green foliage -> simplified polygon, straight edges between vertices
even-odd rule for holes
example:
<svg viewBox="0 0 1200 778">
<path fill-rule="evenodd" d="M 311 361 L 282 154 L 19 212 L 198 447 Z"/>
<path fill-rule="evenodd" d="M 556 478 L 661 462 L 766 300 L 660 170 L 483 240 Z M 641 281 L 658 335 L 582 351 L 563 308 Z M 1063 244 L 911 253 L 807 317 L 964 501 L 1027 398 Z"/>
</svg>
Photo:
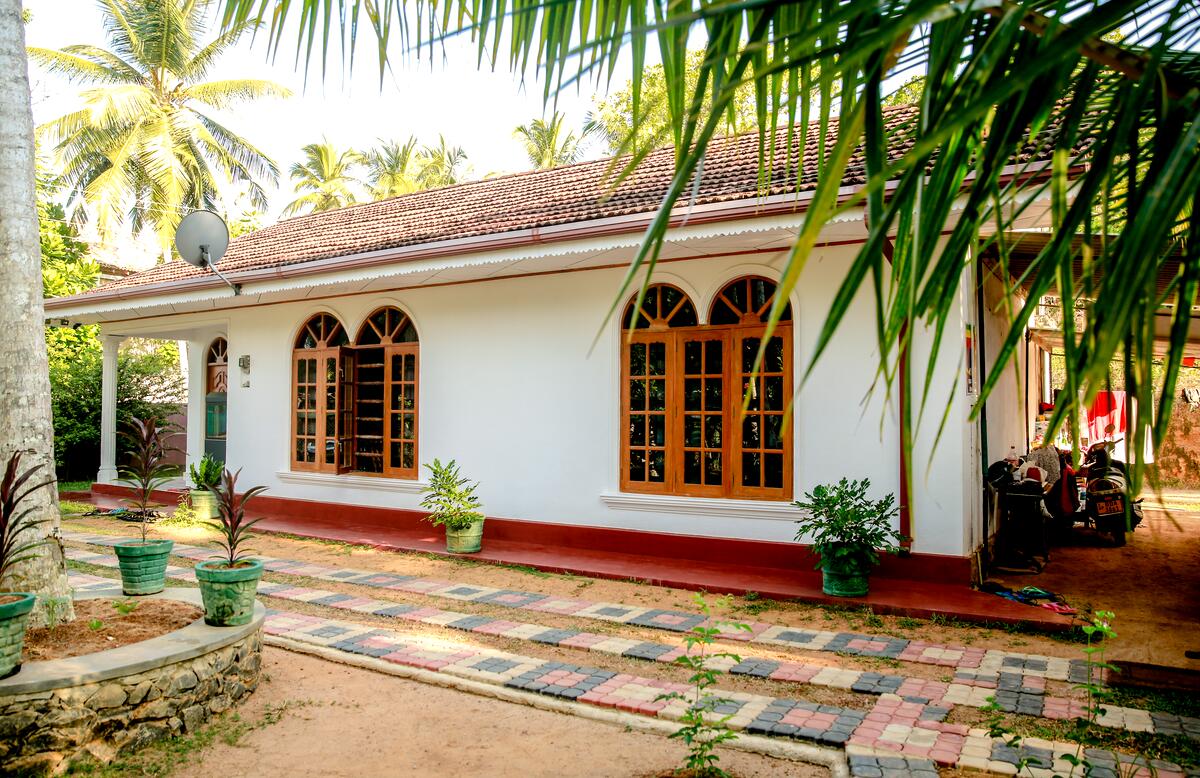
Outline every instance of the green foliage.
<svg viewBox="0 0 1200 778">
<path fill-rule="evenodd" d="M 433 524 L 457 531 L 469 528 L 476 522 L 484 520 L 484 514 L 479 511 L 481 503 L 475 493 L 479 483 L 471 483 L 467 477 L 461 475 L 455 459 L 443 464 L 436 458 L 425 466 L 431 471 L 429 485 L 423 489 L 424 496 L 420 504 L 422 508 L 430 512 L 426 518 Z"/>
<path fill-rule="evenodd" d="M 94 631 L 98 631 L 104 627 L 104 623 L 100 619 L 94 618 L 89 621 L 87 625 L 90 630 Z"/>
<path fill-rule="evenodd" d="M 244 185 L 256 208 L 268 207 L 263 184 L 277 181 L 278 169 L 266 155 L 218 121 L 213 114 L 249 101 L 291 94 L 274 82 L 251 79 L 206 80 L 218 60 L 244 33 L 258 26 L 252 19 L 230 26 L 206 41 L 209 9 L 207 2 L 167 0 L 105 0 L 99 4 L 110 48 L 79 45 L 57 50 L 29 47 L 29 58 L 50 72 L 86 86 L 77 109 L 42 126 L 39 131 L 54 144 L 54 151 L 75 205 L 89 204 L 103 235 L 112 233 L 114 226 L 127 220 L 135 234 L 145 226 L 152 227 L 165 251 L 173 245 L 174 231 L 186 209 L 214 207 L 219 200 L 221 179 Z"/>
<path fill-rule="evenodd" d="M 122 616 L 128 615 L 135 611 L 139 604 L 137 600 L 131 599 L 125 599 L 121 600 L 115 600 L 111 603 L 114 609 Z"/>
<path fill-rule="evenodd" d="M 217 544 L 223 551 L 222 557 L 229 567 L 233 567 L 247 554 L 252 552 L 242 549 L 242 545 L 249 536 L 251 528 L 263 519 L 245 520 L 245 506 L 257 495 L 265 491 L 267 487 L 261 486 L 251 487 L 240 495 L 237 490 L 237 479 L 240 475 L 241 470 L 234 472 L 225 469 L 221 481 L 213 490 L 217 497 L 218 517 L 217 522 L 203 522 L 206 526 L 220 534 Z"/>
<path fill-rule="evenodd" d="M 102 387 L 102 350 L 97 338 L 90 334 L 77 350 L 50 348 L 49 358 L 56 467 L 62 476 L 93 475 L 99 449 Z M 174 342 L 160 342 L 129 339 L 123 343 L 118 356 L 117 399 L 117 419 L 119 427 L 128 425 L 132 419 L 167 415 L 185 400 L 184 377 L 179 368 L 178 349 Z M 72 333 L 69 329 L 48 329 L 47 333 Z M 123 454 L 126 442 L 122 439 L 117 442 Z"/>
<path fill-rule="evenodd" d="M 0 585 L 14 566 L 38 555 L 34 552 L 48 541 L 44 538 L 29 540 L 21 538 L 28 532 L 49 522 L 50 518 L 36 518 L 36 506 L 22 505 L 33 493 L 54 483 L 53 479 L 29 484 L 40 468 L 37 464 L 21 473 L 22 451 L 18 450 L 9 454 L 0 486 Z"/>
<path fill-rule="evenodd" d="M 188 529 L 206 526 L 207 522 L 199 520 L 193 507 L 188 492 L 180 495 L 177 505 L 171 515 L 161 518 L 156 522 L 156 526 Z"/>
<path fill-rule="evenodd" d="M 535 169 L 548 169 L 577 162 L 582 158 L 588 139 L 602 130 L 600 126 L 593 121 L 587 122 L 579 133 L 566 128 L 564 115 L 555 111 L 549 120 L 535 119 L 529 123 L 516 127 L 513 135 L 521 140 L 531 164 Z"/>
<path fill-rule="evenodd" d="M 149 506 L 153 492 L 166 484 L 175 475 L 175 468 L 166 461 L 167 455 L 172 450 L 166 441 L 177 429 L 153 416 L 146 419 L 133 419 L 120 433 L 129 446 L 125 464 L 120 470 L 121 480 L 133 489 L 134 497 L 123 501 L 135 506 L 140 514 L 141 541 L 145 544 L 150 517 Z"/>
<path fill-rule="evenodd" d="M 362 154 L 352 149 L 338 150 L 330 140 L 324 139 L 319 143 L 307 144 L 302 150 L 304 161 L 293 163 L 289 172 L 297 197 L 282 211 L 285 216 L 334 210 L 355 203 L 363 182 L 358 176 L 358 168 L 366 161 Z"/>
<path fill-rule="evenodd" d="M 682 726 L 668 737 L 682 741 L 689 748 L 683 767 L 699 778 L 730 778 L 729 774 L 718 766 L 719 758 L 714 750 L 719 744 L 736 739 L 737 735 L 727 726 L 732 714 L 718 716 L 713 712 L 714 708 L 730 701 L 710 693 L 708 689 L 717 682 L 718 672 L 708 666 L 712 659 L 725 658 L 737 663 L 742 661 L 740 656 L 726 652 L 710 652 L 711 646 L 723 631 L 736 630 L 751 631 L 750 626 L 744 623 L 720 622 L 714 616 L 714 609 L 702 594 L 693 594 L 693 600 L 706 618 L 705 622 L 691 629 L 685 636 L 686 653 L 674 661 L 692 672 L 688 682 L 693 686 L 689 695 L 673 692 L 660 695 L 655 700 L 679 700 L 687 703 L 687 709 L 681 718 Z M 720 599 L 718 607 L 728 608 L 732 598 L 728 595 Z"/>
<path fill-rule="evenodd" d="M 439 136 L 438 144 L 419 147 L 415 136 L 410 136 L 404 143 L 380 139 L 378 145 L 362 154 L 362 162 L 366 168 L 371 198 L 378 200 L 461 182 L 467 174 L 467 153 L 460 147 L 447 145 L 444 137 Z"/>
<path fill-rule="evenodd" d="M 866 497 L 871 482 L 867 479 L 851 481 L 844 478 L 832 486 L 819 485 L 794 504 L 808 514 L 796 522 L 799 528 L 795 539 L 811 538 L 812 547 L 821 558 L 821 563 L 850 563 L 866 569 L 879 563 L 877 549 L 895 553 L 903 537 L 891 527 L 891 521 L 898 513 L 893 494 L 888 494 L 883 499 L 872 501 Z"/>
<path fill-rule="evenodd" d="M 223 463 L 208 453 L 205 453 L 198 464 L 193 462 L 189 467 L 189 473 L 195 489 L 202 490 L 210 490 L 220 482 L 224 468 Z"/>
<path fill-rule="evenodd" d="M 1115 673 L 1120 671 L 1117 667 L 1105 661 L 1105 652 L 1108 641 L 1116 638 L 1118 634 L 1112 629 L 1111 622 L 1116 616 L 1112 611 L 1096 611 L 1093 615 L 1090 623 L 1080 627 L 1088 641 L 1082 650 L 1086 656 L 1087 673 L 1086 681 L 1073 687 L 1086 693 L 1088 722 L 1093 723 L 1105 713 L 1103 703 L 1109 699 L 1111 693 L 1104 679 L 1106 671 Z"/>
<path fill-rule="evenodd" d="M 78 515 L 87 513 L 93 510 L 95 506 L 86 503 L 68 500 L 59 500 L 59 510 L 61 515 Z"/>
</svg>

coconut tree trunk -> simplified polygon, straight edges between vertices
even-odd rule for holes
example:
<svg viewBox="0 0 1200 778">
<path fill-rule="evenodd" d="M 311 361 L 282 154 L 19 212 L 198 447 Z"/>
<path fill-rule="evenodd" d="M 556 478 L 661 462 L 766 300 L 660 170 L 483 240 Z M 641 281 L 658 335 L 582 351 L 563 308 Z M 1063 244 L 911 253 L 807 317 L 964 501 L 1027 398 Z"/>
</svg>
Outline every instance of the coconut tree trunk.
<svg viewBox="0 0 1200 778">
<path fill-rule="evenodd" d="M 6 458 L 16 448 L 27 452 L 22 464 L 43 466 L 40 475 L 49 479 L 54 473 L 50 395 L 40 264 L 39 226 L 35 202 L 33 120 L 20 0 L 0 0 L 0 399 L 0 456 Z M 37 517 L 51 520 L 29 531 L 31 541 L 34 534 L 48 536 L 49 542 L 39 548 L 36 557 L 18 566 L 0 586 L 4 589 L 37 593 L 40 597 L 32 619 L 43 624 L 49 612 L 57 621 L 74 617 L 61 542 L 58 538 L 59 514 L 56 489 L 43 488 L 30 497 Z"/>
</svg>

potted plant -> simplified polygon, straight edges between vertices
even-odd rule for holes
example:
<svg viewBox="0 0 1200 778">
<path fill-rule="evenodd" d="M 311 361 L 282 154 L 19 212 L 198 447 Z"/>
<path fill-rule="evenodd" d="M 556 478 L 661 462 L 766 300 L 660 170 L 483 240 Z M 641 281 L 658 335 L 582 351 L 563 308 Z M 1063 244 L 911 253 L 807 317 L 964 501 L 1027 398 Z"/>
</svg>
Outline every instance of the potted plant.
<svg viewBox="0 0 1200 778">
<path fill-rule="evenodd" d="M 444 526 L 446 533 L 446 548 L 449 553 L 472 553 L 480 551 L 483 532 L 484 515 L 478 510 L 482 504 L 475 494 L 478 483 L 471 484 L 466 477 L 462 477 L 454 459 L 444 464 L 435 458 L 431 464 L 425 464 L 431 473 L 429 485 L 422 490 L 425 496 L 419 505 L 430 512 L 425 518 L 436 526 Z"/>
<path fill-rule="evenodd" d="M 26 483 L 32 478 L 39 468 L 35 466 L 19 474 L 22 452 L 16 451 L 10 455 L 0 486 L 0 585 L 4 582 L 13 566 L 31 557 L 34 549 L 46 543 L 45 537 L 23 542 L 20 537 L 29 530 L 50 520 L 33 518 L 34 507 L 22 507 L 22 503 L 34 492 L 53 483 L 53 479 L 26 487 Z M 33 593 L 0 591 L 0 678 L 7 677 L 19 671 L 27 621 L 37 598 Z"/>
<path fill-rule="evenodd" d="M 154 418 L 143 420 L 134 418 L 122 435 L 130 447 L 127 464 L 121 471 L 122 481 L 132 487 L 135 496 L 125 501 L 137 508 L 140 514 L 141 537 L 137 540 L 120 541 L 114 545 L 121 575 L 123 592 L 127 595 L 147 595 L 162 591 L 165 587 L 165 572 L 173 545 L 172 540 L 147 538 L 150 516 L 149 507 L 153 491 L 161 487 L 174 476 L 175 468 L 165 460 L 169 449 L 165 441 L 174 428 Z"/>
<path fill-rule="evenodd" d="M 871 482 L 866 479 L 850 481 L 844 478 L 834 485 L 819 485 L 794 504 L 806 512 L 806 517 L 795 522 L 800 526 L 795 539 L 809 538 L 813 549 L 821 557 L 818 566 L 823 572 L 823 592 L 831 596 L 853 597 L 866 595 L 869 588 L 868 576 L 871 568 L 879 563 L 878 551 L 897 552 L 899 543 L 905 539 L 891 525 L 891 519 L 898 514 L 893 493 L 875 502 L 866 497 Z"/>
<path fill-rule="evenodd" d="M 206 623 L 213 626 L 236 626 L 248 623 L 252 618 L 258 581 L 263 573 L 262 561 L 246 558 L 242 546 L 251 528 L 262 519 L 245 521 L 245 506 L 252 498 L 267 488 L 260 486 L 250 488 L 242 495 L 237 495 L 236 484 L 240 471 L 232 473 L 226 469 L 215 491 L 218 510 L 218 521 L 206 524 L 221 535 L 217 543 L 224 551 L 218 558 L 198 563 L 194 569 L 202 595 Z"/>
<path fill-rule="evenodd" d="M 222 477 L 223 463 L 206 453 L 199 462 L 190 465 L 189 472 L 194 488 L 189 491 L 190 502 L 197 520 L 210 522 L 218 517 L 216 496 L 213 490 L 219 483 Z"/>
</svg>

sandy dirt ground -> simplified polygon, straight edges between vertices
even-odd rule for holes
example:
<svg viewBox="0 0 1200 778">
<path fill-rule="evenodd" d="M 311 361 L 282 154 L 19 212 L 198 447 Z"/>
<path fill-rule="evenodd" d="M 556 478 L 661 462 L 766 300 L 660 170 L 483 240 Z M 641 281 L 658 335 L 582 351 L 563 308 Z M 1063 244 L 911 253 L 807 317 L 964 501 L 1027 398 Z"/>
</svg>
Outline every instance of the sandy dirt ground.
<svg viewBox="0 0 1200 778">
<path fill-rule="evenodd" d="M 264 682 L 237 713 L 251 725 L 267 716 L 279 720 L 253 729 L 232 746 L 218 740 L 171 773 L 172 778 L 208 778 L 215 774 L 227 774 L 232 764 L 241 776 L 306 776 L 370 778 L 374 776 L 535 777 L 623 777 L 652 775 L 677 765 L 684 752 L 683 746 L 660 736 L 624 731 L 616 726 L 427 685 L 269 647 L 264 650 Z M 740 778 L 821 778 L 829 773 L 821 767 L 724 750 L 720 765 Z"/>
</svg>

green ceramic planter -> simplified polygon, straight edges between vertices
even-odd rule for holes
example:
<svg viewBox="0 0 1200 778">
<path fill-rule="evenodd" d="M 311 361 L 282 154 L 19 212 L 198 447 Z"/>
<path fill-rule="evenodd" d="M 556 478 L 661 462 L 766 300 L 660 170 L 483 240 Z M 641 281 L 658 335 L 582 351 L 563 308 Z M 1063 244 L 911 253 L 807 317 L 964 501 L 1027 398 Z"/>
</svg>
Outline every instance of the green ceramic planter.
<svg viewBox="0 0 1200 778">
<path fill-rule="evenodd" d="M 842 597 L 858 597 L 865 596 L 869 590 L 869 567 L 864 567 L 853 561 L 848 561 L 839 563 L 822 561 L 823 592 L 828 595 Z"/>
<path fill-rule="evenodd" d="M 189 496 L 194 513 L 197 520 L 206 521 L 214 521 L 218 515 L 217 499 L 215 494 L 208 490 L 193 489 L 189 491 Z"/>
<path fill-rule="evenodd" d="M 162 591 L 165 587 L 165 572 L 173 545 L 172 540 L 148 540 L 144 543 L 138 539 L 115 543 L 114 548 L 118 560 L 124 594 L 133 596 L 154 594 Z"/>
<path fill-rule="evenodd" d="M 21 664 L 21 657 L 29 615 L 36 601 L 36 596 L 30 593 L 0 592 L 0 600 L 12 597 L 21 598 L 14 601 L 0 604 L 0 678 L 5 678 L 19 671 Z"/>
<path fill-rule="evenodd" d="M 245 560 L 239 567 L 227 568 L 224 560 L 211 560 L 197 564 L 194 568 L 201 592 L 205 613 L 205 622 L 212 626 L 239 626 L 249 623 L 253 615 L 257 586 L 263 571 L 263 564 L 257 560 Z"/>
<path fill-rule="evenodd" d="M 481 550 L 484 520 L 478 520 L 464 530 L 453 530 L 448 527 L 446 529 L 446 543 L 447 551 L 451 553 L 474 553 Z"/>
</svg>

